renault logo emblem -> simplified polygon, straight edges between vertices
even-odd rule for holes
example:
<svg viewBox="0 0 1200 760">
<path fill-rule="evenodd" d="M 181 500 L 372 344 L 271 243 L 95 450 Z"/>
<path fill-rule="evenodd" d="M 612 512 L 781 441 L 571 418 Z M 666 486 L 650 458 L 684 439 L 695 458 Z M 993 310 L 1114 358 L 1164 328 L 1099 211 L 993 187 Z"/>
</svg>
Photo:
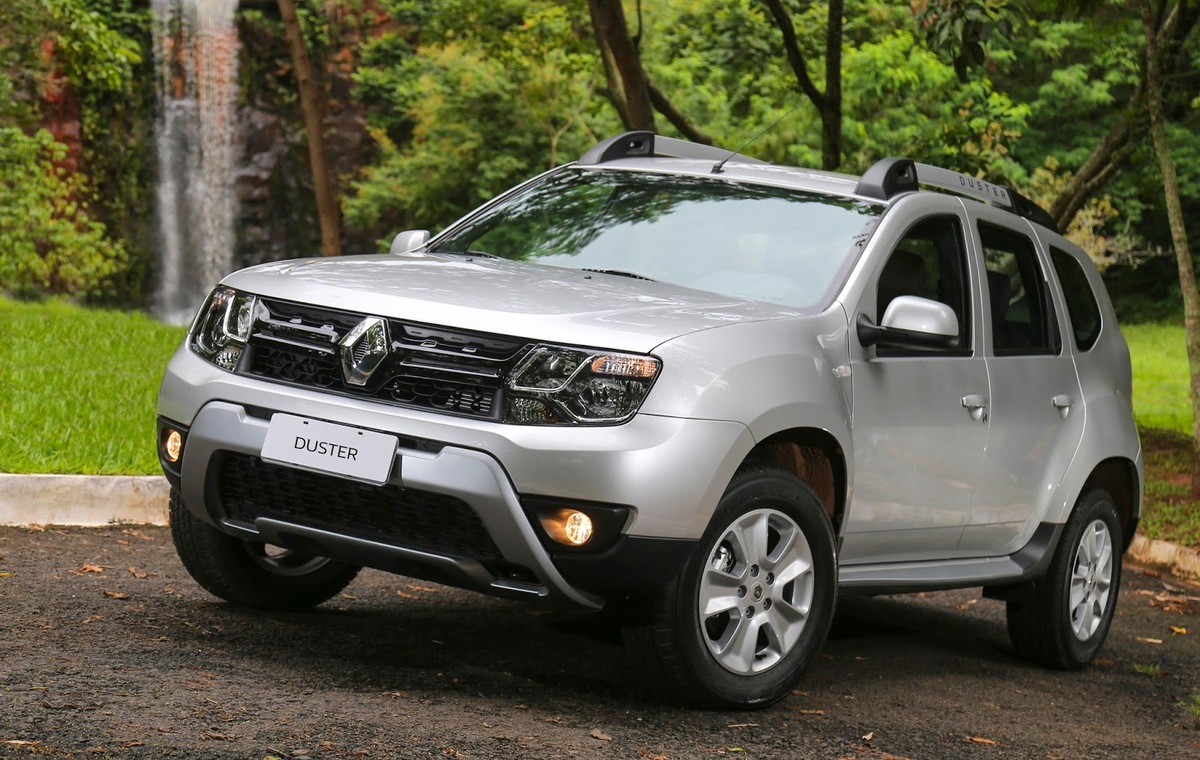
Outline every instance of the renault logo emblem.
<svg viewBox="0 0 1200 760">
<path fill-rule="evenodd" d="M 366 385 L 372 374 L 380 365 L 387 356 L 390 344 L 387 321 L 377 317 L 367 317 L 352 329 L 339 343 L 339 352 L 343 376 L 348 385 L 360 387 Z"/>
</svg>

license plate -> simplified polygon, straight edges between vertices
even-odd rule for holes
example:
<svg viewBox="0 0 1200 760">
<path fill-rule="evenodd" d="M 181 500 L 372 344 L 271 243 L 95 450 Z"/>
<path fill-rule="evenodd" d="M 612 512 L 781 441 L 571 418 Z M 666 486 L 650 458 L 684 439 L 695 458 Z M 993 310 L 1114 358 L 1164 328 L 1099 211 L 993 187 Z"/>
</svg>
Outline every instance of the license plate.
<svg viewBox="0 0 1200 760">
<path fill-rule="evenodd" d="M 269 424 L 261 455 L 264 461 L 330 474 L 350 479 L 381 485 L 389 480 L 398 444 L 396 436 L 285 414 L 274 414 Z"/>
</svg>

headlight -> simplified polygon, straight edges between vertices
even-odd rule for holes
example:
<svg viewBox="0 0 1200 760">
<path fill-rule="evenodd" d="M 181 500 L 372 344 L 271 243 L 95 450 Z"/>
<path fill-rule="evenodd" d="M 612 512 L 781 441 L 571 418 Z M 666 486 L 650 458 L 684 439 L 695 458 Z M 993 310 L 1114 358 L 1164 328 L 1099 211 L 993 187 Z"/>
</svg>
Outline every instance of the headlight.
<svg viewBox="0 0 1200 760">
<path fill-rule="evenodd" d="M 221 368 L 232 371 L 236 368 L 249 338 L 254 317 L 256 304 L 256 298 L 223 286 L 215 289 L 201 308 L 191 330 L 190 345 L 198 354 Z"/>
<path fill-rule="evenodd" d="M 656 357 L 595 351 L 543 344 L 534 348 L 507 379 L 505 422 L 520 424 L 614 424 L 626 421 L 637 411 L 658 374 L 661 364 Z"/>
</svg>

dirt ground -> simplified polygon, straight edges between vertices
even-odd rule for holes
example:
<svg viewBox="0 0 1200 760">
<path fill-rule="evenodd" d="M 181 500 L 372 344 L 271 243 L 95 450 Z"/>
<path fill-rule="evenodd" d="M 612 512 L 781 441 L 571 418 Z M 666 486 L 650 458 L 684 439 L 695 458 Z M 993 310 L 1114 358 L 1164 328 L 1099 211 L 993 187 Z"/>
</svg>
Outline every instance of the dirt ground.
<svg viewBox="0 0 1200 760">
<path fill-rule="evenodd" d="M 692 711 L 656 704 L 625 659 L 618 633 L 600 619 L 535 613 L 517 605 L 384 573 L 365 572 L 341 597 L 308 614 L 265 614 L 236 609 L 211 598 L 191 581 L 176 558 L 166 529 L 118 527 L 104 529 L 0 529 L 0 757 L 261 758 L 706 758 L 716 756 L 779 758 L 1200 758 L 1200 590 L 1127 568 L 1116 623 L 1099 663 L 1079 673 L 1052 672 L 1026 664 L 1011 654 L 1000 603 L 978 598 L 978 590 L 842 601 L 831 639 L 799 690 L 769 710 L 741 713 Z"/>
</svg>

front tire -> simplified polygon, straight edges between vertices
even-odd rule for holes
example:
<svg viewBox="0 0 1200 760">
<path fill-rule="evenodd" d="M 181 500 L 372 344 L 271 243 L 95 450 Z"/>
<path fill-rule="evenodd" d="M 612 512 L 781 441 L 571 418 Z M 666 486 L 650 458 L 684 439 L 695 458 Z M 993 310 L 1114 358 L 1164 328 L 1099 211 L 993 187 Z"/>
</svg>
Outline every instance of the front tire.
<svg viewBox="0 0 1200 760">
<path fill-rule="evenodd" d="M 657 691 L 673 701 L 725 708 L 762 708 L 790 694 L 828 635 L 836 602 L 837 568 L 833 530 L 822 506 L 809 487 L 788 471 L 764 464 L 743 465 L 729 485 L 699 545 L 679 575 L 653 600 L 647 621 L 625 628 L 626 645 Z"/>
<path fill-rule="evenodd" d="M 207 591 L 228 602 L 257 609 L 294 611 L 307 609 L 320 604 L 340 593 L 357 575 L 360 568 L 346 563 L 233 537 L 194 517 L 184 505 L 177 490 L 171 488 L 169 506 L 171 533 L 178 555 L 190 575 Z"/>
<path fill-rule="evenodd" d="M 1066 526 L 1046 576 L 1033 582 L 1027 594 L 1007 603 L 1008 628 L 1015 650 L 1023 657 L 1047 666 L 1067 670 L 1079 669 L 1095 658 L 1107 635 L 1115 611 L 1120 583 L 1122 534 L 1116 508 L 1111 496 L 1105 490 L 1093 489 L 1082 494 Z"/>
</svg>

